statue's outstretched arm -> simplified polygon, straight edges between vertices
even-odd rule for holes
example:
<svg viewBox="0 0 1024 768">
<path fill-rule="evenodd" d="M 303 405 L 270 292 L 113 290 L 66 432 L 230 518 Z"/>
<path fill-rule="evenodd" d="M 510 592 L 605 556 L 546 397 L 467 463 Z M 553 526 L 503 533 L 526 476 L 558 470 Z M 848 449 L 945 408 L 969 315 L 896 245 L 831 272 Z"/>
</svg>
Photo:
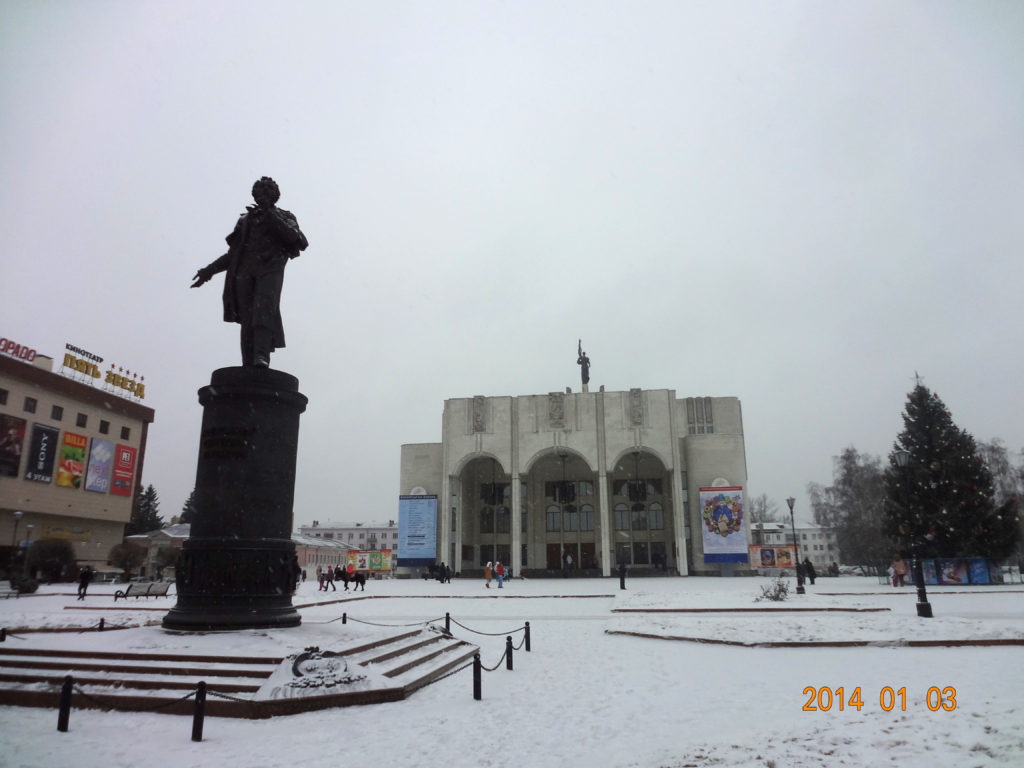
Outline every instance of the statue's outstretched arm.
<svg viewBox="0 0 1024 768">
<path fill-rule="evenodd" d="M 195 288 L 201 286 L 210 280 L 213 275 L 226 270 L 229 262 L 229 253 L 226 253 L 205 267 L 199 268 L 193 278 L 194 281 L 190 287 Z"/>
</svg>

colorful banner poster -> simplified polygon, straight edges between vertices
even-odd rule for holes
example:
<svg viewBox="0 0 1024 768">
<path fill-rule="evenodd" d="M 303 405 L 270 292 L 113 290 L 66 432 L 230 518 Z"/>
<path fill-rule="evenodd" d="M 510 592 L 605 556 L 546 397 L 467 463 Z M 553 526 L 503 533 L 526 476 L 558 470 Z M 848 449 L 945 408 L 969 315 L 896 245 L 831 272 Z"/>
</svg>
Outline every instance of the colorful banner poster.
<svg viewBox="0 0 1024 768">
<path fill-rule="evenodd" d="M 109 441 L 99 438 L 93 438 L 91 443 L 89 461 L 85 486 L 86 490 L 105 493 L 109 491 L 114 454 L 114 445 Z"/>
<path fill-rule="evenodd" d="M 398 555 L 400 564 L 404 566 L 428 565 L 434 563 L 436 557 L 437 525 L 437 495 L 401 495 L 399 503 L 399 536 Z"/>
<path fill-rule="evenodd" d="M 19 473 L 20 463 L 27 421 L 20 418 L 4 414 L 0 418 L 0 475 L 5 476 L 17 477 Z"/>
<path fill-rule="evenodd" d="M 703 549 L 705 562 L 748 562 L 748 549 L 746 528 L 743 511 L 743 488 L 738 487 L 703 487 L 699 489 L 699 494 L 701 509 Z"/>
<path fill-rule="evenodd" d="M 115 495 L 130 496 L 132 492 L 136 454 L 136 449 L 130 446 L 118 444 L 116 449 L 112 474 L 113 480 L 110 492 Z"/>
<path fill-rule="evenodd" d="M 84 467 L 85 453 L 88 440 L 86 436 L 65 432 L 63 437 L 63 441 L 60 447 L 57 481 L 58 486 L 78 489 L 81 485 Z"/>
<path fill-rule="evenodd" d="M 29 456 L 25 473 L 25 479 L 46 483 L 50 483 L 53 478 L 53 469 L 57 453 L 57 447 L 59 431 L 55 428 L 39 424 L 34 424 L 30 443 Z"/>
</svg>

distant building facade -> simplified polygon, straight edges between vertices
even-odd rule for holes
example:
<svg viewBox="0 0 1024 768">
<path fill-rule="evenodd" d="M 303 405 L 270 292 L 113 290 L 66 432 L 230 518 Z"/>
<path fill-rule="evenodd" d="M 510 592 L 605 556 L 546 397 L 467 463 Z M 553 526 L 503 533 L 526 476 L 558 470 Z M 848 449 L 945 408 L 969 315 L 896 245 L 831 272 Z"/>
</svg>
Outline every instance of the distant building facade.
<svg viewBox="0 0 1024 768">
<path fill-rule="evenodd" d="M 138 575 L 145 578 L 173 580 L 175 559 L 190 534 L 190 524 L 179 523 L 145 533 L 126 537 L 124 541 L 146 549 L 145 560 L 139 569 Z M 296 533 L 290 538 L 294 541 L 299 568 L 307 571 L 307 578 L 315 578 L 315 569 L 319 566 L 326 570 L 328 566 L 336 567 L 348 561 L 348 552 L 355 549 L 338 540 L 311 537 Z"/>
<path fill-rule="evenodd" d="M 0 353 L 0 512 L 0 541 L 5 547 L 24 546 L 45 537 L 70 540 L 79 562 L 104 572 L 109 550 L 121 541 L 138 495 L 138 481 L 142 474 L 149 425 L 154 421 L 154 410 L 141 404 L 142 385 L 109 371 L 105 384 L 94 356 L 76 349 L 65 356 L 59 369 L 70 374 L 56 373 L 53 358 L 19 347 L 20 355 L 3 354 L 9 344 L 2 338 Z"/>
<path fill-rule="evenodd" d="M 393 550 L 397 548 L 398 538 L 398 526 L 395 520 L 388 521 L 350 522 L 327 522 L 313 521 L 312 525 L 299 527 L 299 534 L 310 539 L 328 540 L 343 543 L 352 549 L 365 550 Z"/>
<path fill-rule="evenodd" d="M 693 574 L 728 574 L 750 566 L 716 561 L 703 546 L 702 495 L 710 489 L 744 489 L 747 479 L 741 404 L 735 397 L 677 397 L 673 389 L 605 392 L 602 386 L 598 392 L 558 392 L 524 396 L 454 398 L 444 403 L 441 442 L 402 445 L 399 495 L 437 495 L 437 558 L 462 573 L 480 570 L 490 560 L 510 565 L 515 574 L 553 574 L 568 570 L 607 576 L 622 562 L 631 568 Z M 744 526 L 739 544 L 745 560 L 748 537 Z"/>
</svg>

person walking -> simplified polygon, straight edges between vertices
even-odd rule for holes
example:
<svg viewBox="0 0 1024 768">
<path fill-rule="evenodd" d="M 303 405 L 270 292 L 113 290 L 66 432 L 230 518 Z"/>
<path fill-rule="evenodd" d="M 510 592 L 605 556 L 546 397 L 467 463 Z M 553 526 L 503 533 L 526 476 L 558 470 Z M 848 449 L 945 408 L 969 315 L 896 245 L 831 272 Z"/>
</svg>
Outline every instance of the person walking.
<svg viewBox="0 0 1024 768">
<path fill-rule="evenodd" d="M 495 570 L 497 575 L 498 585 L 498 589 L 503 588 L 503 584 L 505 572 L 504 568 L 500 561 L 497 561 Z"/>
<path fill-rule="evenodd" d="M 87 566 L 81 570 L 78 582 L 78 595 L 77 599 L 84 601 L 88 586 L 92 579 L 92 572 L 91 567 Z"/>
<path fill-rule="evenodd" d="M 328 584 L 332 590 L 337 591 L 334 581 L 335 575 L 333 567 L 329 565 L 326 573 L 325 580 L 325 586 L 324 591 L 328 591 L 326 587 Z"/>
<path fill-rule="evenodd" d="M 626 590 L 625 581 L 627 571 L 626 564 L 623 562 L 619 562 L 617 570 L 620 582 L 620 590 Z"/>
<path fill-rule="evenodd" d="M 485 587 L 489 589 L 490 587 L 490 583 L 493 577 L 492 562 L 488 561 L 485 567 L 484 571 L 485 583 Z"/>
</svg>

